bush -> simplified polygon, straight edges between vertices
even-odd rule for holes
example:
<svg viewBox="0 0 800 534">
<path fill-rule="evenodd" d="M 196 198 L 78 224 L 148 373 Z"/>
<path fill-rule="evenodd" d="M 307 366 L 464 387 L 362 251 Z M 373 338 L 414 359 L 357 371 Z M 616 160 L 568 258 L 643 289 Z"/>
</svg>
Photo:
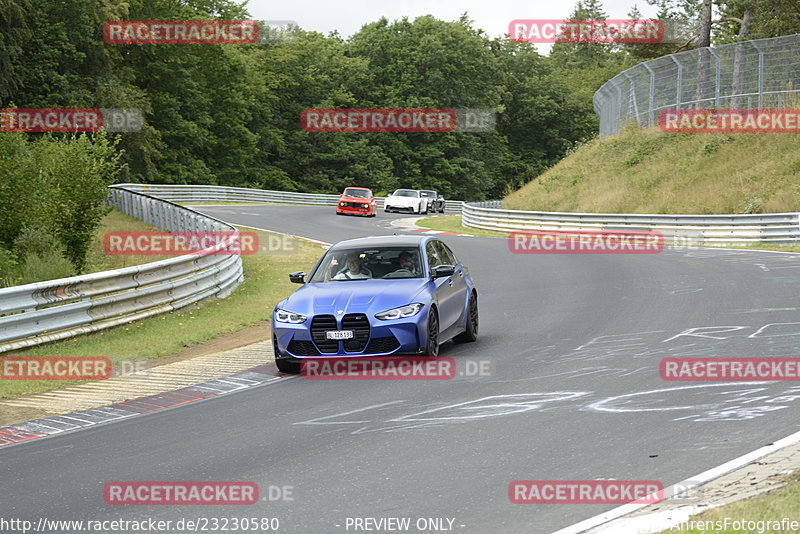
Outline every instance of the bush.
<svg viewBox="0 0 800 534">
<path fill-rule="evenodd" d="M 16 285 L 24 284 L 41 281 L 51 280 L 73 276 L 76 274 L 75 268 L 72 263 L 59 252 L 55 251 L 49 251 L 42 253 L 37 252 L 26 255 L 19 264 L 17 268 Z"/>
<path fill-rule="evenodd" d="M 40 256 L 48 255 L 52 253 L 63 254 L 63 246 L 53 234 L 46 227 L 35 225 L 37 226 L 28 226 L 23 229 L 14 241 L 13 247 L 20 255 L 25 256 L 32 254 L 36 254 Z"/>
<path fill-rule="evenodd" d="M 35 172 L 36 165 L 33 159 L 33 148 L 22 133 L 3 133 L 0 137 L 0 207 L 0 244 L 10 249 L 13 243 L 26 223 L 30 223 L 41 218 L 40 186 L 39 179 L 39 174 Z"/>
<path fill-rule="evenodd" d="M 759 197 L 750 197 L 745 200 L 744 204 L 743 213 L 748 214 L 752 214 L 761 213 L 764 205 L 764 200 Z"/>
<path fill-rule="evenodd" d="M 39 154 L 43 172 L 46 176 L 50 196 L 47 200 L 47 216 L 48 226 L 63 246 L 66 257 L 72 262 L 78 272 L 83 270 L 90 240 L 101 219 L 110 209 L 105 204 L 109 186 L 121 169 L 118 163 L 121 154 L 115 151 L 115 144 L 108 141 L 106 135 L 97 135 L 91 140 L 86 134 L 63 142 L 51 142 L 44 144 Z"/>
<path fill-rule="evenodd" d="M 0 247 L 0 287 L 7 287 L 16 285 L 18 260 L 15 254 L 11 251 L 1 246 Z"/>
<path fill-rule="evenodd" d="M 0 137 L 0 206 L 0 244 L 24 260 L 20 268 L 27 273 L 63 272 L 67 270 L 81 272 L 85 265 L 87 251 L 93 233 L 108 210 L 105 204 L 108 186 L 123 168 L 119 163 L 121 153 L 116 151 L 116 143 L 110 141 L 105 134 L 84 135 L 63 137 L 46 136 L 30 139 L 22 134 L 7 133 Z M 66 269 L 61 260 L 66 257 L 74 268 Z M 52 270 L 45 265 L 52 262 Z"/>
</svg>

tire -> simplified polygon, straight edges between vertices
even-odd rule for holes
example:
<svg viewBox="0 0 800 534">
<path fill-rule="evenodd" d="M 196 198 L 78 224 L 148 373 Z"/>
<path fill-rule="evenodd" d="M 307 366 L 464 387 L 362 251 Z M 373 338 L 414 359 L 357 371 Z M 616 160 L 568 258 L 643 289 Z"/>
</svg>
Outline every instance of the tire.
<svg viewBox="0 0 800 534">
<path fill-rule="evenodd" d="M 478 333 L 479 321 L 477 297 L 476 293 L 472 291 L 468 306 L 466 325 L 466 330 L 453 338 L 453 341 L 457 343 L 466 343 L 476 341 Z"/>
<path fill-rule="evenodd" d="M 281 358 L 281 359 L 276 358 L 275 362 L 277 367 L 281 372 L 289 374 L 299 374 L 301 370 L 301 366 L 299 361 L 292 359 Z"/>
<path fill-rule="evenodd" d="M 439 353 L 439 330 L 438 315 L 434 307 L 432 308 L 429 314 L 427 326 L 428 331 L 427 342 L 425 353 L 428 356 L 434 358 L 438 357 Z"/>
<path fill-rule="evenodd" d="M 279 358 L 280 353 L 277 347 L 277 338 L 273 333 L 273 352 L 276 365 L 281 372 L 292 374 L 298 374 L 300 371 L 300 362 L 294 358 Z"/>
<path fill-rule="evenodd" d="M 446 207 L 444 203 L 443 202 L 440 208 L 439 213 L 440 213 L 444 214 Z"/>
</svg>

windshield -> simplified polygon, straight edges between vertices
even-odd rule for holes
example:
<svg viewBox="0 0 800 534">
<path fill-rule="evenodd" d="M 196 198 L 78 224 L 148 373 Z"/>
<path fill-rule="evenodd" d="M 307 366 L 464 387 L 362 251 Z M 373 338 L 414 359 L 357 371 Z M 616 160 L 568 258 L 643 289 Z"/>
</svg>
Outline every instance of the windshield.
<svg viewBox="0 0 800 534">
<path fill-rule="evenodd" d="M 419 257 L 419 248 L 413 247 L 377 247 L 369 248 L 329 250 L 323 258 L 309 280 L 309 282 L 332 282 L 375 279 L 410 278 L 419 278 L 423 276 Z"/>
<path fill-rule="evenodd" d="M 405 189 L 399 189 L 394 192 L 392 196 L 409 197 L 419 197 L 419 192 L 415 190 Z"/>
<path fill-rule="evenodd" d="M 369 198 L 372 196 L 370 190 L 358 189 L 349 188 L 344 191 L 343 195 L 347 197 L 364 198 Z"/>
<path fill-rule="evenodd" d="M 434 191 L 430 190 L 422 190 L 424 191 L 420 191 L 420 195 L 425 198 L 436 198 L 438 194 Z"/>
</svg>

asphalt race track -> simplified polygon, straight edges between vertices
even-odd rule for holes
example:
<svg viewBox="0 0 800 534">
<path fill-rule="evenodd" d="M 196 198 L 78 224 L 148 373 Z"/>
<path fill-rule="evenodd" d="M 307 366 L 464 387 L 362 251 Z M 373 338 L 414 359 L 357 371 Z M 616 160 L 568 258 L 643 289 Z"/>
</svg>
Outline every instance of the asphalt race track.
<svg viewBox="0 0 800 534">
<path fill-rule="evenodd" d="M 658 480 L 668 486 L 800 430 L 800 387 L 796 382 L 758 383 L 664 382 L 658 375 L 658 361 L 667 356 L 798 356 L 800 349 L 800 255 L 716 250 L 667 251 L 653 255 L 539 255 L 510 253 L 505 239 L 444 236 L 445 240 L 470 268 L 479 290 L 480 334 L 476 344 L 442 346 L 441 356 L 453 357 L 463 372 L 473 362 L 488 362 L 489 376 L 460 376 L 448 381 L 311 381 L 293 377 L 207 401 L 0 450 L 1 506 L 4 516 L 37 519 L 165 519 L 242 516 L 279 518 L 280 532 L 318 534 L 347 532 L 347 517 L 402 518 L 453 518 L 452 531 L 460 533 L 549 533 L 612 508 L 616 505 L 520 505 L 509 502 L 508 485 L 515 480 L 579 480 L 600 478 Z M 108 506 L 102 499 L 102 486 L 108 481 L 255 481 L 266 497 L 268 486 L 292 486 L 292 501 L 263 501 L 253 506 Z M 232 223 L 291 233 L 329 242 L 367 235 L 394 233 L 387 223 L 400 215 L 363 218 L 336 216 L 332 207 L 228 206 L 197 208 Z"/>
</svg>

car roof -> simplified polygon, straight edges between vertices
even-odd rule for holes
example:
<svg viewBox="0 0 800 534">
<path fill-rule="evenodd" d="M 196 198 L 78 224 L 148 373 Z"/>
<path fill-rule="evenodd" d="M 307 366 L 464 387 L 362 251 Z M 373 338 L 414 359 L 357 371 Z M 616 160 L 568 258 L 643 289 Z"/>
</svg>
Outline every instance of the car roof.
<svg viewBox="0 0 800 534">
<path fill-rule="evenodd" d="M 407 246 L 419 246 L 424 243 L 435 238 L 432 236 L 406 235 L 396 235 L 392 236 L 372 236 L 341 241 L 332 246 L 331 249 L 344 249 L 351 248 L 374 247 Z"/>
<path fill-rule="evenodd" d="M 349 186 L 344 189 L 355 189 L 371 191 L 371 189 L 369 188 L 353 186 Z"/>
</svg>

